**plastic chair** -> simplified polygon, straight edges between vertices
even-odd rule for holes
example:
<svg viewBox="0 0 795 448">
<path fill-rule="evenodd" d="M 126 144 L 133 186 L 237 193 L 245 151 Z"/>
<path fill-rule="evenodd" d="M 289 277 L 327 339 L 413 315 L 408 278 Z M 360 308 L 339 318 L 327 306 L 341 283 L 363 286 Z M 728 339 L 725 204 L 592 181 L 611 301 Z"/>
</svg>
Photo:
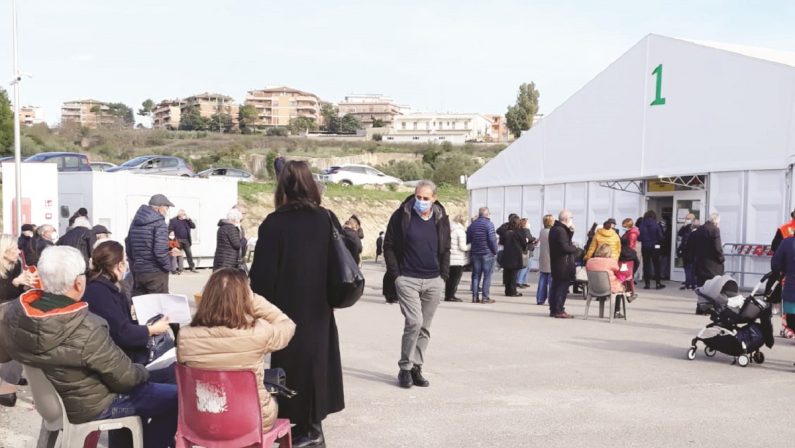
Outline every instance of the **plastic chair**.
<svg viewBox="0 0 795 448">
<path fill-rule="evenodd" d="M 179 417 L 176 438 L 176 448 L 183 448 L 197 445 L 207 448 L 245 447 L 251 446 L 269 448 L 278 440 L 280 448 L 292 448 L 290 421 L 285 419 L 277 419 L 272 429 L 263 434 L 261 409 L 255 372 L 248 370 L 237 370 L 227 371 L 199 369 L 176 364 L 176 372 L 178 389 Z"/>
<path fill-rule="evenodd" d="M 595 298 L 599 303 L 599 317 L 604 318 L 604 310 L 605 300 L 609 299 L 609 323 L 613 321 L 614 314 L 613 299 L 620 300 L 624 311 L 624 318 L 626 321 L 626 309 L 625 294 L 612 292 L 608 273 L 604 271 L 587 271 L 588 281 L 589 285 L 585 311 L 585 319 L 588 318 L 591 301 Z"/>
<path fill-rule="evenodd" d="M 140 418 L 136 416 L 93 421 L 80 424 L 73 424 L 69 422 L 62 400 L 52 384 L 40 369 L 27 365 L 22 365 L 30 385 L 36 409 L 42 418 L 42 424 L 37 447 L 54 447 L 59 431 L 61 435 L 61 446 L 69 448 L 82 446 L 86 448 L 97 446 L 99 432 L 128 428 L 132 434 L 134 448 L 143 448 L 143 432 Z"/>
</svg>

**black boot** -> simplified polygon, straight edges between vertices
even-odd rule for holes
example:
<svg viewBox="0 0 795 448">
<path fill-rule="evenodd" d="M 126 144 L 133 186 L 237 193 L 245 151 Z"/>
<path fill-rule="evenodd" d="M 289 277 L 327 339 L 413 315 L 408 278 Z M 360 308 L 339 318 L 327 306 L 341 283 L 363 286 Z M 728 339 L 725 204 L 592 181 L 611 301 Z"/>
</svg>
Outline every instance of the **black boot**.
<svg viewBox="0 0 795 448">
<path fill-rule="evenodd" d="M 415 365 L 410 372 L 413 384 L 419 387 L 429 387 L 429 381 L 424 378 L 421 372 L 421 366 L 417 366 Z"/>
<path fill-rule="evenodd" d="M 661 282 L 657 282 L 656 285 L 656 289 L 661 289 L 665 288 L 666 285 L 662 284 Z"/>
<path fill-rule="evenodd" d="M 15 393 L 7 393 L 9 394 L 4 394 L 0 395 L 0 405 L 8 407 L 14 407 L 16 403 L 17 399 L 17 394 Z"/>
<path fill-rule="evenodd" d="M 296 425 L 293 433 L 297 435 L 293 439 L 293 448 L 306 448 L 310 447 L 315 448 L 325 448 L 325 442 L 321 424 L 319 423 L 313 423 L 304 428 L 302 425 Z"/>
<path fill-rule="evenodd" d="M 650 289 L 650 281 L 645 281 L 644 289 Z"/>
</svg>

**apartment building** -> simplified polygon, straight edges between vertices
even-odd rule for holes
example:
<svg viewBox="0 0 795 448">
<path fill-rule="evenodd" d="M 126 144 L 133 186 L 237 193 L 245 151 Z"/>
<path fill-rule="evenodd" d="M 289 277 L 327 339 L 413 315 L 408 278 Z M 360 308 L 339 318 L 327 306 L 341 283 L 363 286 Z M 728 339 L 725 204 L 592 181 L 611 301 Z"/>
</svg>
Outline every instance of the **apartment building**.
<svg viewBox="0 0 795 448">
<path fill-rule="evenodd" d="M 91 99 L 63 102 L 61 110 L 61 125 L 73 124 L 94 129 L 101 126 L 109 125 L 113 125 L 117 123 L 117 118 L 110 114 L 110 110 L 106 103 Z"/>
<path fill-rule="evenodd" d="M 152 113 L 152 127 L 156 129 L 160 129 L 175 130 L 179 129 L 181 111 L 184 101 L 180 99 L 175 99 L 171 100 L 163 100 L 154 107 Z"/>
<path fill-rule="evenodd" d="M 479 114 L 435 113 L 415 113 L 415 114 L 395 116 L 390 132 L 384 136 L 385 140 L 398 143 L 426 143 L 433 142 L 438 143 L 449 142 L 455 144 L 461 144 L 472 141 L 482 142 L 491 141 L 495 138 L 492 118 Z"/>
<path fill-rule="evenodd" d="M 21 106 L 19 113 L 20 125 L 29 127 L 44 122 L 44 118 L 43 111 L 40 107 L 32 106 Z"/>
<path fill-rule="evenodd" d="M 265 127 L 280 126 L 288 126 L 291 119 L 299 117 L 307 117 L 313 119 L 316 123 L 320 123 L 320 99 L 315 94 L 284 86 L 277 87 L 267 87 L 263 89 L 249 91 L 245 101 L 245 105 L 250 105 L 256 108 L 258 112 L 257 126 Z"/>
<path fill-rule="evenodd" d="M 372 128 L 375 120 L 381 121 L 386 128 L 391 128 L 394 120 L 395 116 L 402 114 L 402 107 L 394 103 L 391 98 L 377 94 L 365 94 L 361 95 L 352 95 L 346 96 L 344 100 L 338 104 L 339 114 L 341 116 L 348 114 L 356 116 L 365 128 Z"/>
<path fill-rule="evenodd" d="M 504 115 L 487 115 L 492 121 L 492 128 L 490 136 L 485 141 L 496 143 L 508 142 L 510 138 L 510 132 L 507 126 L 507 121 Z"/>
</svg>

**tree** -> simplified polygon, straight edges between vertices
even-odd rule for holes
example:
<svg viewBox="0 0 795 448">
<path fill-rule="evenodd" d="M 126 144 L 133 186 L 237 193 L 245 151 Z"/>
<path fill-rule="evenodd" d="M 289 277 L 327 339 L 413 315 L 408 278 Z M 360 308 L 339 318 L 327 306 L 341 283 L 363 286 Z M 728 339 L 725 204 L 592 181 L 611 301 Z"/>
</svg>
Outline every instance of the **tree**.
<svg viewBox="0 0 795 448">
<path fill-rule="evenodd" d="M 323 130 L 332 133 L 337 133 L 338 131 L 339 119 L 337 110 L 332 104 L 328 103 L 323 103 L 321 106 L 321 115 L 323 119 Z"/>
<path fill-rule="evenodd" d="M 219 132 L 230 132 L 233 126 L 232 118 L 229 114 L 223 113 L 216 113 L 210 117 L 208 126 L 208 130 L 219 130 Z"/>
<path fill-rule="evenodd" d="M 385 121 L 379 118 L 375 118 L 374 116 L 371 116 L 372 122 L 372 127 L 375 128 L 380 128 L 385 127 Z"/>
<path fill-rule="evenodd" d="M 143 107 L 138 110 L 138 115 L 143 116 L 147 116 L 151 117 L 154 109 L 155 104 L 152 99 L 148 99 L 143 102 L 142 101 L 142 106 Z"/>
<path fill-rule="evenodd" d="M 303 134 L 301 133 L 317 130 L 317 125 L 315 122 L 315 120 L 309 117 L 297 117 L 290 120 L 288 127 L 291 134 L 296 135 Z"/>
<path fill-rule="evenodd" d="M 239 108 L 238 115 L 238 119 L 241 132 L 248 133 L 252 132 L 258 120 L 259 116 L 258 110 L 252 105 L 244 105 Z"/>
<path fill-rule="evenodd" d="M 284 127 L 276 126 L 274 127 L 269 127 L 266 132 L 267 137 L 268 136 L 277 136 L 284 137 L 288 136 L 288 129 Z"/>
<path fill-rule="evenodd" d="M 347 114 L 342 117 L 338 119 L 337 132 L 343 134 L 353 134 L 357 132 L 357 130 L 361 129 L 362 125 L 359 119 L 355 116 L 351 114 Z"/>
<path fill-rule="evenodd" d="M 185 113 L 181 114 L 179 128 L 180 130 L 195 131 L 201 131 L 208 130 L 210 125 L 210 119 L 201 116 L 200 112 L 198 107 L 194 105 L 187 108 Z"/>
<path fill-rule="evenodd" d="M 108 103 L 107 106 L 109 110 L 109 114 L 113 116 L 117 121 L 119 123 L 125 126 L 132 126 L 134 123 L 134 114 L 133 109 L 126 105 L 122 103 Z"/>
<path fill-rule="evenodd" d="M 0 88 L 0 153 L 6 154 L 9 153 L 14 141 L 14 115 L 11 108 L 11 104 L 4 89 Z"/>
<path fill-rule="evenodd" d="M 524 83 L 520 86 L 515 106 L 509 106 L 505 116 L 507 126 L 512 134 L 517 138 L 521 136 L 522 132 L 531 128 L 533 124 L 533 120 L 538 111 L 538 102 L 540 94 L 536 88 L 534 82 Z"/>
</svg>

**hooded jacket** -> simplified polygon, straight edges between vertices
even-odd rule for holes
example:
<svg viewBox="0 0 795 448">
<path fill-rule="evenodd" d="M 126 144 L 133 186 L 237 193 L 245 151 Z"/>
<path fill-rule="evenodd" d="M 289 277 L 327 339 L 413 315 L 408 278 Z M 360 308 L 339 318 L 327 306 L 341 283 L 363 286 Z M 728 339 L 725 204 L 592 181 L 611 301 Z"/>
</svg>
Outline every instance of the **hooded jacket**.
<svg viewBox="0 0 795 448">
<path fill-rule="evenodd" d="M 415 199 L 411 194 L 392 215 L 389 221 L 384 242 L 384 257 L 388 272 L 397 278 L 400 274 L 405 248 L 405 235 L 411 221 Z M 441 278 L 446 281 L 449 276 L 451 232 L 449 218 L 441 202 L 437 201 L 432 205 L 433 213 L 432 218 L 436 224 L 438 243 L 438 261 Z"/>
<path fill-rule="evenodd" d="M 618 261 L 621 250 L 621 241 L 617 232 L 612 229 L 604 229 L 603 227 L 598 229 L 587 250 L 587 252 L 584 258 L 586 261 L 592 257 L 598 247 L 602 244 L 607 244 L 611 249 L 611 258 Z"/>
<path fill-rule="evenodd" d="M 230 268 L 235 268 L 239 266 L 242 259 L 241 254 L 241 246 L 242 246 L 240 229 L 234 224 L 224 219 L 218 221 L 216 248 L 213 263 L 213 269 Z"/>
<path fill-rule="evenodd" d="M 45 312 L 30 305 L 46 294 L 40 290 L 30 290 L 21 296 L 20 300 L 7 304 L 0 327 L 0 339 L 11 358 L 21 363 L 40 368 L 62 398 L 69 421 L 77 424 L 91 421 L 109 406 L 117 394 L 128 392 L 148 379 L 148 373 L 142 365 L 134 364 L 112 340 L 105 320 L 89 311 L 87 303 L 81 301 Z"/>
<path fill-rule="evenodd" d="M 163 216 L 150 206 L 142 204 L 136 213 L 125 241 L 128 256 L 132 261 L 131 265 L 133 273 L 172 272 L 171 258 L 169 254 L 168 240 L 168 229 Z"/>
</svg>

